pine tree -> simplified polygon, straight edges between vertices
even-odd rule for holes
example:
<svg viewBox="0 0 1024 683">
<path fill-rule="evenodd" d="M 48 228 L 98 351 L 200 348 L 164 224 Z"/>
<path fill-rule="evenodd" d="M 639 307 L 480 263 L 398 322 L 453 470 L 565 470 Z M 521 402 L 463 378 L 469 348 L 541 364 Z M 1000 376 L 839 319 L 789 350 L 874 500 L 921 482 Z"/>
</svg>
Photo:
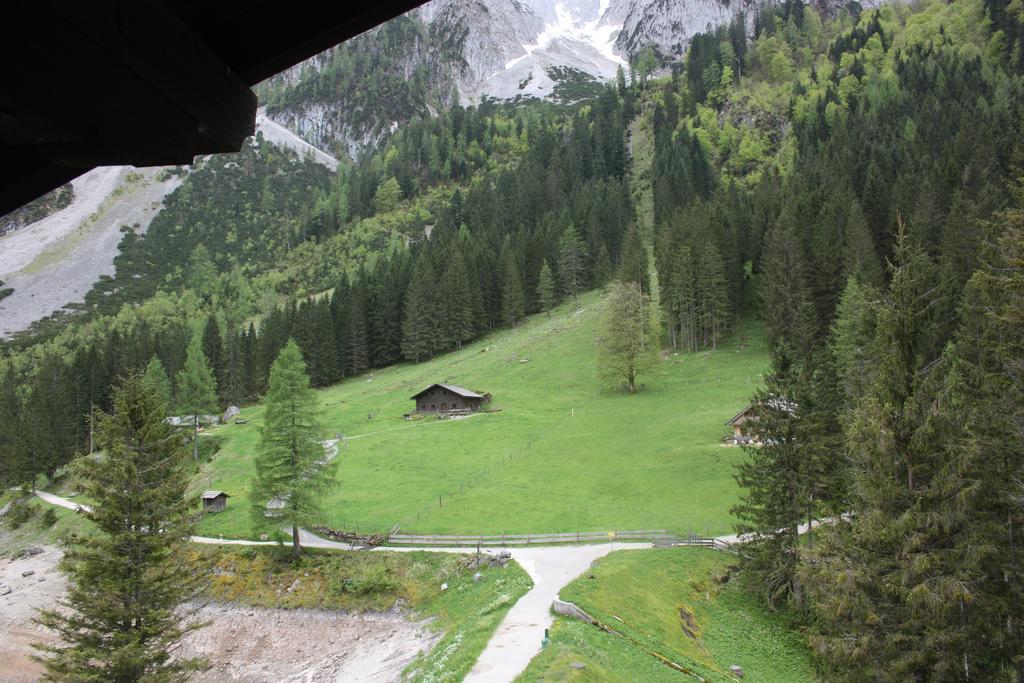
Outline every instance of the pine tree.
<svg viewBox="0 0 1024 683">
<path fill-rule="evenodd" d="M 78 467 L 83 492 L 93 501 L 92 511 L 83 513 L 99 531 L 87 537 L 72 536 L 60 565 L 69 580 L 68 594 L 60 603 L 62 609 L 41 611 L 39 623 L 61 636 L 62 644 L 38 646 L 49 679 L 85 681 L 182 681 L 202 666 L 200 660 L 175 658 L 172 653 L 184 635 L 201 627 L 200 623 L 186 621 L 190 613 L 180 607 L 193 596 L 197 587 L 195 575 L 182 561 L 178 548 L 191 534 L 193 501 L 184 497 L 189 480 L 183 468 L 181 440 L 175 429 L 165 423 L 165 404 L 136 377 L 126 379 L 115 391 L 113 413 L 98 416 L 97 440 L 107 457 Z"/>
<path fill-rule="evenodd" d="M 142 377 L 142 381 L 147 391 L 161 401 L 164 407 L 165 411 L 169 411 L 172 404 L 172 386 L 162 363 L 158 357 L 154 355 L 151 359 Z"/>
<path fill-rule="evenodd" d="M 364 372 L 369 366 L 367 343 L 367 329 L 365 309 L 365 298 L 364 287 L 360 285 L 352 289 L 348 298 L 346 314 L 346 337 L 344 346 L 346 353 L 344 366 L 346 375 L 354 375 Z"/>
<path fill-rule="evenodd" d="M 732 317 L 729 304 L 728 285 L 720 252 L 713 242 L 706 241 L 699 254 L 699 269 L 697 275 L 697 285 L 701 326 L 704 331 L 704 345 L 707 346 L 709 334 L 712 348 L 716 350 L 718 341 L 728 326 Z"/>
<path fill-rule="evenodd" d="M 549 263 L 544 261 L 539 277 L 537 289 L 537 298 L 543 311 L 550 314 L 551 309 L 557 304 L 554 278 Z"/>
<path fill-rule="evenodd" d="M 521 275 L 510 245 L 506 242 L 502 257 L 502 289 L 501 301 L 502 317 L 505 324 L 511 326 L 517 326 L 525 315 L 525 300 Z"/>
<path fill-rule="evenodd" d="M 970 483 L 974 450 L 960 442 L 962 393 L 955 373 L 949 374 L 952 352 L 942 354 L 936 338 L 934 266 L 923 252 L 912 244 L 901 223 L 894 249 L 892 275 L 888 293 L 878 305 L 876 331 L 869 364 L 872 370 L 867 391 L 849 418 L 847 429 L 853 482 L 850 520 L 827 527 L 822 534 L 823 542 L 804 572 L 825 630 L 815 646 L 836 671 L 859 671 L 884 680 L 926 680 L 935 672 L 960 670 L 964 648 L 966 603 L 973 601 L 971 573 L 984 569 L 977 565 L 978 549 L 962 542 L 970 525 L 966 520 L 982 491 Z M 853 641 L 845 636 L 854 628 L 859 634 Z"/>
<path fill-rule="evenodd" d="M 559 273 L 563 292 L 575 300 L 586 284 L 585 271 L 585 257 L 586 253 L 583 241 L 574 225 L 570 223 L 563 232 L 559 241 L 558 256 Z"/>
<path fill-rule="evenodd" d="M 686 244 L 680 244 L 674 255 L 670 280 L 672 288 L 666 298 L 671 304 L 671 309 L 674 314 L 670 319 L 670 324 L 679 331 L 677 343 L 688 351 L 693 352 L 697 350 L 698 322 L 698 304 L 696 286 L 696 270 L 691 248 Z M 671 337 L 676 341 L 676 334 Z"/>
<path fill-rule="evenodd" d="M 0 484 L 6 487 L 18 483 L 23 483 L 27 471 L 25 435 L 23 405 L 18 389 L 18 381 L 12 369 L 7 369 L 0 378 Z"/>
<path fill-rule="evenodd" d="M 193 458 L 198 463 L 199 455 L 199 444 L 198 437 L 200 416 L 212 413 L 217 410 L 217 401 L 214 378 L 202 349 L 200 337 L 195 336 L 189 345 L 184 366 L 177 375 L 177 396 L 178 412 L 191 417 L 193 422 Z"/>
<path fill-rule="evenodd" d="M 256 473 L 252 493 L 252 512 L 258 527 L 291 525 L 293 548 L 296 554 L 301 552 L 299 527 L 317 522 L 320 517 L 318 498 L 334 484 L 336 462 L 329 461 L 323 444 L 324 430 L 320 422 L 321 409 L 315 393 L 310 386 L 304 362 L 297 344 L 290 339 L 271 368 L 269 387 L 265 403 L 265 418 L 255 459 Z"/>
<path fill-rule="evenodd" d="M 473 298 L 471 294 L 467 268 L 460 249 L 453 248 L 443 277 L 444 287 L 444 313 L 443 317 L 445 345 L 461 348 L 462 344 L 473 338 L 475 330 L 474 323 Z"/>
<path fill-rule="evenodd" d="M 438 316 L 439 312 L 435 296 L 436 284 L 432 265 L 426 252 L 422 252 L 417 260 L 405 299 L 405 308 L 403 324 L 402 353 L 408 359 L 417 362 L 431 357 L 439 347 Z"/>
<path fill-rule="evenodd" d="M 635 282 L 644 294 L 651 294 L 650 285 L 647 250 L 643 243 L 638 229 L 634 223 L 627 232 L 623 244 L 617 275 L 618 279 L 623 282 Z"/>
<path fill-rule="evenodd" d="M 630 393 L 637 392 L 637 378 L 653 369 L 656 362 L 656 347 L 650 300 L 634 282 L 613 284 L 602 316 L 598 346 L 598 364 L 599 374 L 604 382 L 624 383 Z"/>
<path fill-rule="evenodd" d="M 222 405 L 227 383 L 226 381 L 227 367 L 224 351 L 224 345 L 219 323 L 216 315 L 212 314 L 207 318 L 202 335 L 202 349 L 213 375 L 220 404 Z"/>
<path fill-rule="evenodd" d="M 25 411 L 29 453 L 27 460 L 28 475 L 33 484 L 37 475 L 43 473 L 52 479 L 57 469 L 69 462 L 80 448 L 78 426 L 86 416 L 76 414 L 67 368 L 56 352 L 49 352 L 41 359 L 39 369 L 30 384 L 30 391 L 25 403 Z"/>
</svg>

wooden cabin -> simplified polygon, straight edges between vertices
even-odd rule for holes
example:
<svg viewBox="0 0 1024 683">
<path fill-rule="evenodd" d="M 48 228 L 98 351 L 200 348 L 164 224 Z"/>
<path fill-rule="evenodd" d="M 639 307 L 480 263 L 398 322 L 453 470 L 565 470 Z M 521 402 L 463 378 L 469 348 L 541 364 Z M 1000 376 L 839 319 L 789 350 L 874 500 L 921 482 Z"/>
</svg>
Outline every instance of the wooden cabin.
<svg viewBox="0 0 1024 683">
<path fill-rule="evenodd" d="M 226 507 L 227 499 L 231 496 L 222 491 L 205 491 L 201 496 L 204 512 L 214 513 L 223 511 Z"/>
<path fill-rule="evenodd" d="M 758 436 L 754 428 L 759 418 L 756 411 L 757 404 L 751 403 L 724 424 L 733 428 L 733 434 L 724 440 L 735 445 L 752 444 L 760 443 Z M 771 408 L 785 412 L 791 415 L 796 412 L 796 404 L 784 398 L 772 398 L 767 401 L 767 405 Z"/>
<path fill-rule="evenodd" d="M 489 397 L 456 385 L 435 383 L 410 398 L 416 402 L 416 412 L 423 413 L 445 413 L 455 411 L 477 412 Z"/>
<path fill-rule="evenodd" d="M 757 422 L 757 417 L 754 404 L 750 404 L 724 424 L 733 428 L 733 436 L 727 439 L 736 445 L 753 442 L 752 427 L 752 423 Z"/>
</svg>

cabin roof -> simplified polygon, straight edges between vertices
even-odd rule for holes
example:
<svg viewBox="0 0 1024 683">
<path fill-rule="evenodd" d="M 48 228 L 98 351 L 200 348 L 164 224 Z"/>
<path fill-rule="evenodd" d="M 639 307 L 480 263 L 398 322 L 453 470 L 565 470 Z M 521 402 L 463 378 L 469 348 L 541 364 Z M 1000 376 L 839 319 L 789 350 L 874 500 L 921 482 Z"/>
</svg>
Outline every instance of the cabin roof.
<svg viewBox="0 0 1024 683">
<path fill-rule="evenodd" d="M 777 397 L 773 397 L 766 400 L 764 403 L 773 409 L 794 415 L 797 408 L 797 404 L 785 398 Z M 752 412 L 756 404 L 751 403 L 744 408 L 727 421 L 724 425 L 732 425 L 740 418 Z"/>
<path fill-rule="evenodd" d="M 227 493 L 217 490 L 209 490 L 203 492 L 201 496 L 202 500 L 210 500 L 215 499 L 221 496 L 226 497 L 231 497 Z"/>
<path fill-rule="evenodd" d="M 439 383 L 435 383 L 430 385 L 410 398 L 415 399 L 429 391 L 435 387 L 440 387 L 465 398 L 476 398 L 483 399 L 484 396 L 463 387 L 455 385 Z"/>
</svg>

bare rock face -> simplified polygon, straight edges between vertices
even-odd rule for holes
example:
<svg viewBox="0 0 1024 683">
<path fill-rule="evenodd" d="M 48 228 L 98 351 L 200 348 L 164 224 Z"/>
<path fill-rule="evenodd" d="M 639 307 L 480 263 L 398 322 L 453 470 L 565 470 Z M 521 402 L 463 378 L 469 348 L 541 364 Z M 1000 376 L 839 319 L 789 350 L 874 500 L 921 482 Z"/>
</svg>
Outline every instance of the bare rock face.
<svg viewBox="0 0 1024 683">
<path fill-rule="evenodd" d="M 751 11 L 761 3 L 750 0 L 723 1 L 719 0 L 612 0 L 605 15 L 608 22 L 622 23 L 622 29 L 617 36 L 615 44 L 617 50 L 625 54 L 632 54 L 648 46 L 654 47 L 663 55 L 678 59 L 683 57 L 690 38 L 697 33 L 704 32 L 730 21 L 741 11 Z"/>
</svg>

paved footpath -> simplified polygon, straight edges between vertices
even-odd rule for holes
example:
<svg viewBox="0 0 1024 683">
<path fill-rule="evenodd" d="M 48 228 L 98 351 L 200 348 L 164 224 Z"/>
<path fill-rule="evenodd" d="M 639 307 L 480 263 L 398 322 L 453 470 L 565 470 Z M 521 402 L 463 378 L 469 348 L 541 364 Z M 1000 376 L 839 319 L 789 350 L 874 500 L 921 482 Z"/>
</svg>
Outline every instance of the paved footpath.
<svg viewBox="0 0 1024 683">
<path fill-rule="evenodd" d="M 562 587 L 587 571 L 593 561 L 607 554 L 612 550 L 641 549 L 652 547 L 650 543 L 613 544 L 559 547 L 508 548 L 514 558 L 532 578 L 534 585 L 509 611 L 464 681 L 480 683 L 494 683 L 512 680 L 525 670 L 532 658 L 540 652 L 545 629 L 553 624 L 551 605 Z"/>
<path fill-rule="evenodd" d="M 505 548 L 530 576 L 534 585 L 508 612 L 465 680 L 471 683 L 500 683 L 512 680 L 525 670 L 531 660 L 541 649 L 544 632 L 553 622 L 551 607 L 561 588 L 587 571 L 594 561 L 614 550 L 643 549 L 652 547 L 651 543 L 616 543 L 612 544 L 568 546 L 523 547 Z M 299 538 L 305 547 L 352 550 L 352 545 L 324 539 L 301 529 Z M 373 550 L 398 552 L 415 551 L 449 552 L 466 554 L 476 552 L 475 548 L 397 547 L 390 546 Z M 37 491 L 37 496 L 48 503 L 70 509 L 89 511 L 89 507 L 47 492 Z M 231 545 L 274 545 L 275 542 L 222 539 L 194 536 L 190 540 L 198 543 Z"/>
</svg>

